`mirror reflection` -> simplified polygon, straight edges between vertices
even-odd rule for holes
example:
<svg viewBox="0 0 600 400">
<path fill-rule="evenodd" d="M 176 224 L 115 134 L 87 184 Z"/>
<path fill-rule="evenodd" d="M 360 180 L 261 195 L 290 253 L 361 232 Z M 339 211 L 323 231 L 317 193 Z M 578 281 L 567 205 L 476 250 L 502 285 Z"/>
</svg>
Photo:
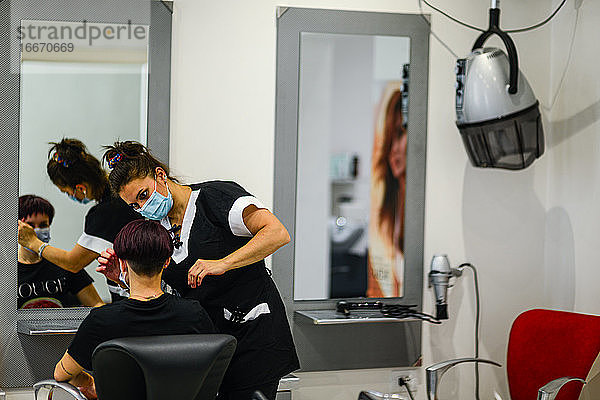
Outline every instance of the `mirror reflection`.
<svg viewBox="0 0 600 400">
<path fill-rule="evenodd" d="M 294 300 L 303 300 L 358 297 L 402 297 L 404 276 L 404 211 L 406 180 L 408 101 L 410 54 L 410 39 L 406 37 L 301 33 L 299 99 Z"/>
<path fill-rule="evenodd" d="M 22 21 L 21 84 L 21 111 L 19 159 L 19 194 L 18 308 L 96 306 L 119 298 L 120 288 L 112 283 L 108 285 L 105 277 L 95 271 L 98 254 L 110 245 L 119 229 L 110 226 L 110 216 L 99 211 L 112 201 L 104 168 L 100 162 L 104 146 L 118 140 L 134 140 L 146 144 L 148 61 L 148 26 L 39 21 Z M 133 214 L 124 219 L 123 225 L 137 216 L 132 210 L 120 211 Z M 45 42 L 56 44 L 42 48 L 32 44 Z M 59 46 L 67 42 L 72 45 Z"/>
</svg>

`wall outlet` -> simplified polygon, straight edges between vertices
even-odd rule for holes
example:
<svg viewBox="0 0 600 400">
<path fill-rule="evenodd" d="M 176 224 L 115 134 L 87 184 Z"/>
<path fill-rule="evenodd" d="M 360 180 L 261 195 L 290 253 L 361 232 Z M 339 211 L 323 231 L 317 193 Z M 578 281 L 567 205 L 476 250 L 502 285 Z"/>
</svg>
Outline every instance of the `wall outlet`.
<svg viewBox="0 0 600 400">
<path fill-rule="evenodd" d="M 418 369 L 404 369 L 402 370 L 395 370 L 391 371 L 391 387 L 393 392 L 401 393 L 406 392 L 406 388 L 398 383 L 401 378 L 406 382 L 408 387 L 414 396 L 418 392 L 419 386 L 419 378 L 420 374 Z"/>
</svg>

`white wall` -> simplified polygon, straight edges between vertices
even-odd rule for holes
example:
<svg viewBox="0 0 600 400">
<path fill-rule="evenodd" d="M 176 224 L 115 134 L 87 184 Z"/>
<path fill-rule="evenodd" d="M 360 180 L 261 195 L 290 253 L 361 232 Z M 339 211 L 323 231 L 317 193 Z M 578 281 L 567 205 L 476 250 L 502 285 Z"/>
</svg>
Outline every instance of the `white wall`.
<svg viewBox="0 0 600 400">
<path fill-rule="evenodd" d="M 273 195 L 273 160 L 276 58 L 276 5 L 304 7 L 395 12 L 418 12 L 417 0 L 300 0 L 281 3 L 272 0 L 240 1 L 175 0 L 173 31 L 171 164 L 176 172 L 191 181 L 220 178 L 236 180 L 269 204 Z M 425 260 L 426 266 L 434 253 L 447 252 L 454 263 L 469 261 L 479 266 L 483 301 L 482 336 L 482 355 L 504 362 L 507 337 L 511 322 L 519 312 L 542 303 L 544 287 L 539 278 L 543 272 L 547 180 L 546 167 L 550 157 L 546 157 L 521 173 L 473 169 L 469 164 L 454 122 L 453 93 L 455 58 L 433 37 L 430 48 L 430 61 Z M 472 285 L 468 272 L 450 293 L 450 320 L 441 326 L 425 326 L 423 336 L 423 365 L 452 357 L 471 355 L 473 351 L 473 326 L 474 314 Z M 550 29 L 546 27 L 530 33 L 514 35 L 521 61 L 521 67 L 541 100 L 547 102 L 550 77 Z M 549 15 L 551 0 L 520 1 L 503 0 L 503 27 L 518 27 L 536 22 Z M 477 35 L 433 13 L 432 28 L 460 56 L 467 54 Z M 443 3 L 443 8 L 452 14 L 482 27 L 487 25 L 487 0 L 458 0 Z M 338 399 L 354 397 L 333 381 L 329 387 L 299 397 Z M 496 380 L 505 399 L 504 372 L 500 370 L 491 377 Z M 433 311 L 430 289 L 424 288 L 425 311 Z M 472 381 L 471 370 L 464 369 L 458 372 L 465 382 Z M 372 380 L 365 372 L 363 381 L 366 389 Z M 445 391 L 455 391 L 449 378 Z M 354 382 L 360 384 L 361 378 L 354 376 Z"/>
<path fill-rule="evenodd" d="M 594 283 L 600 282 L 600 271 L 594 261 L 600 242 L 598 223 L 600 216 L 599 198 L 600 178 L 600 139 L 598 135 L 600 127 L 600 84 L 597 67 L 600 57 L 594 50 L 597 42 L 597 28 L 600 15 L 600 3 L 587 0 L 580 7 L 576 32 L 573 36 L 577 12 L 572 5 L 557 17 L 552 30 L 552 92 L 557 92 L 564 73 L 564 81 L 551 113 L 550 133 L 548 139 L 548 152 L 549 174 L 552 178 L 548 185 L 548 207 L 553 217 L 548 219 L 547 231 L 552 232 L 558 245 L 549 255 L 553 257 L 546 265 L 548 275 L 554 275 L 547 288 L 548 302 L 553 306 L 596 314 L 600 313 L 600 291 Z M 557 260 L 568 265 L 569 269 L 561 269 Z M 572 57 L 568 63 L 569 48 Z"/>
</svg>

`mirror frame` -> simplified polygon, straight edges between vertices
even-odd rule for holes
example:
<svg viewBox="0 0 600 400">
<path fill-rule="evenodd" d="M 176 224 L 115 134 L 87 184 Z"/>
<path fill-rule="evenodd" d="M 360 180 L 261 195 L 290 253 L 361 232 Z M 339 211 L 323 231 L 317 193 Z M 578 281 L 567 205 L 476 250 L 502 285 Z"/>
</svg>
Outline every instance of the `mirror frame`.
<svg viewBox="0 0 600 400">
<path fill-rule="evenodd" d="M 277 13 L 277 66 L 274 185 L 274 210 L 290 233 L 293 241 L 273 255 L 273 277 L 284 300 L 303 370 L 321 370 L 410 366 L 417 362 L 420 356 L 421 322 L 385 323 L 386 329 L 381 329 L 382 324 L 346 324 L 341 329 L 309 326 L 298 317 L 296 311 L 319 310 L 334 310 L 339 299 L 311 300 L 294 300 L 295 236 L 299 94 L 301 32 L 385 36 L 402 36 L 410 38 L 410 83 L 408 120 L 407 179 L 405 215 L 405 284 L 403 297 L 380 299 L 389 304 L 414 304 L 420 311 L 422 307 L 423 286 L 425 189 L 430 24 L 428 15 L 279 7 Z M 340 352 L 340 342 L 350 346 Z M 371 330 L 357 325 L 375 326 Z M 379 343 L 372 343 L 375 336 Z"/>
<path fill-rule="evenodd" d="M 171 64 L 171 32 L 173 3 L 153 0 L 120 0 L 112 2 L 78 1 L 75 8 L 74 2 L 64 1 L 50 2 L 46 0 L 0 0 L 0 47 L 2 54 L 11 56 L 0 58 L 0 133 L 0 183 L 2 190 L 0 217 L 6 222 L 0 232 L 3 245 L 0 257 L 4 273 L 0 282 L 0 361 L 0 386 L 7 388 L 31 387 L 35 381 L 50 378 L 55 364 L 70 343 L 73 335 L 53 335 L 29 336 L 16 333 L 18 321 L 83 320 L 91 309 L 87 307 L 58 309 L 43 309 L 17 310 L 17 244 L 15 230 L 18 211 L 18 167 L 20 114 L 20 68 L 15 69 L 15 65 L 20 65 L 20 54 L 12 20 L 84 21 L 103 23 L 126 24 L 130 19 L 134 23 L 149 25 L 148 48 L 149 65 L 147 106 L 148 110 L 147 145 L 157 157 L 168 164 L 169 150 Z"/>
</svg>

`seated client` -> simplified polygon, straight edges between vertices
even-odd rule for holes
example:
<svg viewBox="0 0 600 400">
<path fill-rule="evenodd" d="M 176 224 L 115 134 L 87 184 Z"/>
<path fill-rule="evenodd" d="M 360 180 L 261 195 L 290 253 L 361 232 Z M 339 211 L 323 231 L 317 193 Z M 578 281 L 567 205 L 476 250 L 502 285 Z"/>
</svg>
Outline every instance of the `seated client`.
<svg viewBox="0 0 600 400">
<path fill-rule="evenodd" d="M 18 308 L 54 308 L 78 306 L 97 306 L 104 305 L 93 284 L 93 280 L 84 269 L 73 274 L 42 258 L 36 252 L 19 245 L 18 252 L 18 286 L 17 290 Z M 50 227 L 55 213 L 54 208 L 50 202 L 43 198 L 35 195 L 25 195 L 19 197 L 19 203 L 18 218 L 32 227 L 40 240 L 46 243 L 50 241 Z"/>
<path fill-rule="evenodd" d="M 78 386 L 86 397 L 95 398 L 94 380 L 86 371 L 92 371 L 92 355 L 95 348 L 103 342 L 116 338 L 157 335 L 215 333 L 214 327 L 206 312 L 197 301 L 178 297 L 165 293 L 161 289 L 162 270 L 169 264 L 173 249 L 172 239 L 168 231 L 157 222 L 148 220 L 138 220 L 128 223 L 119 233 L 114 240 L 114 249 L 120 261 L 121 270 L 126 274 L 125 279 L 130 284 L 130 298 L 93 309 L 82 323 L 67 351 L 55 367 L 54 378 L 58 381 L 67 381 L 73 385 Z"/>
</svg>

